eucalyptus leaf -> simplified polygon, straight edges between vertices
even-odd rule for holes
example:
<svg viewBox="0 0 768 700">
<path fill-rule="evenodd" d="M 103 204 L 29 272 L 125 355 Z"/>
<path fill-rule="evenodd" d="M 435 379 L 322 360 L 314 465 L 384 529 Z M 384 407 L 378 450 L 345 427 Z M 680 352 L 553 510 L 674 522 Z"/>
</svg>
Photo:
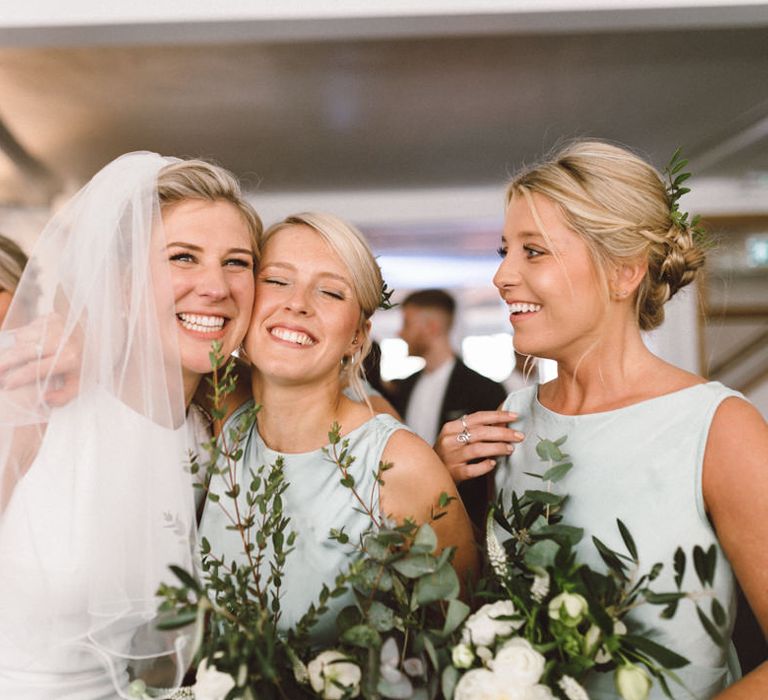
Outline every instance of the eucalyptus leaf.
<svg viewBox="0 0 768 700">
<path fill-rule="evenodd" d="M 453 665 L 447 665 L 444 669 L 441 675 L 441 689 L 443 697 L 447 700 L 452 700 L 456 685 L 459 679 L 459 671 Z"/>
<path fill-rule="evenodd" d="M 380 632 L 388 632 L 395 626 L 395 612 L 390 608 L 378 601 L 373 601 L 368 609 L 366 616 L 370 625 Z"/>
<path fill-rule="evenodd" d="M 372 533 L 365 536 L 363 540 L 363 547 L 367 555 L 378 562 L 382 562 L 386 560 L 392 555 L 388 545 L 380 541 L 376 534 Z"/>
<path fill-rule="evenodd" d="M 417 548 L 428 553 L 432 552 L 437 548 L 438 542 L 437 536 L 432 528 L 428 523 L 424 523 L 419 528 L 413 541 L 412 549 Z"/>
<path fill-rule="evenodd" d="M 537 535 L 541 535 L 565 539 L 572 545 L 578 544 L 583 537 L 584 529 L 561 524 L 554 525 L 546 525 L 540 528 L 536 532 Z"/>
<path fill-rule="evenodd" d="M 409 678 L 403 674 L 397 674 L 400 676 L 395 680 L 390 681 L 382 676 L 377 685 L 377 691 L 385 698 L 389 698 L 395 700 L 407 699 L 412 697 L 413 691 L 413 686 Z"/>
<path fill-rule="evenodd" d="M 536 446 L 536 451 L 541 460 L 557 462 L 561 461 L 565 456 L 561 451 L 556 443 L 547 439 L 540 439 Z"/>
<path fill-rule="evenodd" d="M 346 629 L 341 636 L 342 641 L 358 647 L 365 648 L 373 647 L 377 648 L 381 646 L 381 637 L 378 631 L 369 625 L 363 624 L 359 624 Z"/>
<path fill-rule="evenodd" d="M 527 565 L 532 568 L 537 568 L 546 569 L 554 565 L 555 558 L 560 548 L 558 544 L 551 540 L 542 540 L 537 542 L 527 549 L 524 556 L 524 560 Z"/>
<path fill-rule="evenodd" d="M 442 632 L 446 637 L 453 632 L 461 625 L 468 616 L 471 610 L 469 606 L 457 598 L 450 600 L 448 607 Z"/>
<path fill-rule="evenodd" d="M 416 554 L 409 554 L 404 557 L 390 564 L 397 572 L 408 578 L 417 578 L 426 574 L 436 571 L 436 559 L 429 554 L 421 553 Z"/>
<path fill-rule="evenodd" d="M 565 463 L 558 464 L 547 470 L 541 477 L 544 481 L 550 481 L 555 483 L 563 479 L 572 468 L 573 464 L 569 462 L 563 462 Z"/>
<path fill-rule="evenodd" d="M 446 563 L 436 571 L 421 577 L 417 580 L 414 591 L 414 598 L 417 603 L 421 605 L 441 600 L 447 600 L 455 598 L 459 595 L 460 585 L 458 577 L 454 569 L 450 564 Z"/>
</svg>

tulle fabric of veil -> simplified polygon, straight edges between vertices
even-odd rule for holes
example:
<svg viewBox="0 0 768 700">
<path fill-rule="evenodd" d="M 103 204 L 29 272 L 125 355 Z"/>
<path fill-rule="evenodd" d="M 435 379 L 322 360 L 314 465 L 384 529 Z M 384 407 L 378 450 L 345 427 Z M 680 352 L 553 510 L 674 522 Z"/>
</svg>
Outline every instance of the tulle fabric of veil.
<svg viewBox="0 0 768 700">
<path fill-rule="evenodd" d="M 144 152 L 127 154 L 107 165 L 55 216 L 39 237 L 0 333 L 0 346 L 13 347 L 19 328 L 37 328 L 37 380 L 19 389 L 4 389 L 0 376 L 0 698 L 76 698 L 127 697 L 132 668 L 157 658 L 175 669 L 167 685 L 179 684 L 190 655 L 189 631 L 161 632 L 156 629 L 158 584 L 173 581 L 168 564 L 194 568 L 194 498 L 187 469 L 188 451 L 184 397 L 172 295 L 156 189 L 158 171 L 175 160 Z M 63 407 L 50 408 L 45 397 L 58 380 L 50 366 L 76 348 L 79 370 L 77 396 Z"/>
</svg>

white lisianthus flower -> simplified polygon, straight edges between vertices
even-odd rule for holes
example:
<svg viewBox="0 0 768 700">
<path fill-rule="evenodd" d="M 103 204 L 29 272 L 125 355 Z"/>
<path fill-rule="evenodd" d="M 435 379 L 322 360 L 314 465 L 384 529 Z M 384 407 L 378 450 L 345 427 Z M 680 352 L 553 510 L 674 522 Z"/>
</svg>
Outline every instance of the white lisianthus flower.
<svg viewBox="0 0 768 700">
<path fill-rule="evenodd" d="M 568 700 L 590 700 L 586 690 L 572 677 L 565 675 L 558 682 L 559 687 L 562 689 Z"/>
<path fill-rule="evenodd" d="M 648 697 L 652 683 L 651 679 L 643 669 L 633 664 L 626 664 L 619 667 L 614 674 L 614 679 L 616 688 L 620 696 L 625 700 L 644 700 Z"/>
<path fill-rule="evenodd" d="M 467 669 L 471 667 L 475 659 L 475 655 L 470 646 L 464 643 L 460 643 L 452 648 L 452 662 L 455 667 L 461 669 Z"/>
<path fill-rule="evenodd" d="M 588 604 L 585 598 L 579 594 L 563 592 L 551 600 L 548 607 L 549 617 L 554 620 L 558 620 L 569 627 L 576 627 L 582 620 L 588 609 Z"/>
<path fill-rule="evenodd" d="M 584 637 L 584 653 L 588 655 L 592 654 L 598 646 L 601 640 L 602 632 L 599 626 L 592 624 Z"/>
<path fill-rule="evenodd" d="M 520 638 L 514 638 L 505 643 L 503 647 L 497 652 L 494 659 L 489 665 L 495 675 L 503 680 L 505 684 L 515 687 L 531 687 L 537 684 L 543 673 L 545 665 L 545 657 L 537 652 L 527 640 Z"/>
<path fill-rule="evenodd" d="M 523 620 L 502 620 L 496 618 L 515 615 L 516 611 L 514 605 L 511 601 L 505 600 L 484 605 L 476 612 L 468 618 L 464 625 L 462 633 L 462 641 L 467 644 L 472 643 L 478 646 L 492 646 L 497 636 L 505 637 L 510 635 L 523 624 Z"/>
<path fill-rule="evenodd" d="M 595 658 L 596 663 L 601 664 L 611 662 L 612 656 L 606 646 L 602 646 L 596 653 Z M 613 631 L 614 635 L 619 636 L 627 634 L 627 626 L 620 620 L 614 620 Z"/>
<path fill-rule="evenodd" d="M 545 572 L 543 575 L 535 574 L 531 589 L 531 595 L 535 601 L 541 603 L 548 594 L 550 586 L 550 579 L 549 574 Z"/>
<path fill-rule="evenodd" d="M 235 686 L 235 681 L 229 674 L 218 671 L 215 665 L 208 665 L 208 659 L 204 658 L 199 665 L 196 674 L 196 681 L 193 687 L 194 697 L 198 700 L 223 700 L 226 696 Z"/>
<path fill-rule="evenodd" d="M 359 684 L 362 676 L 360 668 L 344 654 L 335 650 L 329 650 L 321 653 L 306 665 L 310 683 L 314 691 L 320 694 L 324 700 L 340 700 L 348 692 L 348 697 L 354 698 L 359 695 Z"/>
</svg>

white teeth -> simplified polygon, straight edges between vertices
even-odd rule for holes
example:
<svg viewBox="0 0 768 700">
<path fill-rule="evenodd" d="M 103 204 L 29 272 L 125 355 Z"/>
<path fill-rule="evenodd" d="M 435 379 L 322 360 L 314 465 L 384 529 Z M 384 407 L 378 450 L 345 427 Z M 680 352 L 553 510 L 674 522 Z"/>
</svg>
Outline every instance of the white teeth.
<svg viewBox="0 0 768 700">
<path fill-rule="evenodd" d="M 541 310 L 541 305 L 537 304 L 529 303 L 521 303 L 517 302 L 508 305 L 509 313 L 513 314 L 522 313 L 535 312 Z"/>
<path fill-rule="evenodd" d="M 282 328 L 274 328 L 269 332 L 274 336 L 286 341 L 305 346 L 313 345 L 315 341 L 307 335 L 303 333 Z"/>
<path fill-rule="evenodd" d="M 225 318 L 220 316 L 214 316 L 180 313 L 178 316 L 184 328 L 198 332 L 206 332 L 210 333 L 218 331 L 222 329 L 225 322 Z"/>
</svg>

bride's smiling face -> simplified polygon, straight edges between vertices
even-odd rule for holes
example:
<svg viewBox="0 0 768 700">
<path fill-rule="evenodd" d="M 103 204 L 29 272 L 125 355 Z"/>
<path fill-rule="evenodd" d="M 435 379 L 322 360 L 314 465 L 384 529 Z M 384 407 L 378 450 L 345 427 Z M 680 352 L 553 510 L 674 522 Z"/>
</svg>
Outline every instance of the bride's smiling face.
<svg viewBox="0 0 768 700">
<path fill-rule="evenodd" d="M 361 316 L 360 306 L 355 296 L 349 270 L 321 236 L 308 226 L 300 224 L 284 228 L 271 236 L 263 249 L 256 284 L 256 296 L 251 323 L 245 342 L 246 352 L 265 380 L 291 384 L 321 381 L 339 381 L 341 360 L 355 351 Z"/>
<path fill-rule="evenodd" d="M 162 216 L 165 239 L 165 257 L 168 261 L 171 290 L 175 306 L 175 318 L 182 369 L 185 376 L 196 376 L 211 371 L 209 354 L 213 340 L 221 342 L 223 355 L 227 356 L 239 346 L 248 327 L 254 292 L 254 256 L 248 227 L 237 208 L 227 201 L 186 200 L 164 209 Z"/>
</svg>

